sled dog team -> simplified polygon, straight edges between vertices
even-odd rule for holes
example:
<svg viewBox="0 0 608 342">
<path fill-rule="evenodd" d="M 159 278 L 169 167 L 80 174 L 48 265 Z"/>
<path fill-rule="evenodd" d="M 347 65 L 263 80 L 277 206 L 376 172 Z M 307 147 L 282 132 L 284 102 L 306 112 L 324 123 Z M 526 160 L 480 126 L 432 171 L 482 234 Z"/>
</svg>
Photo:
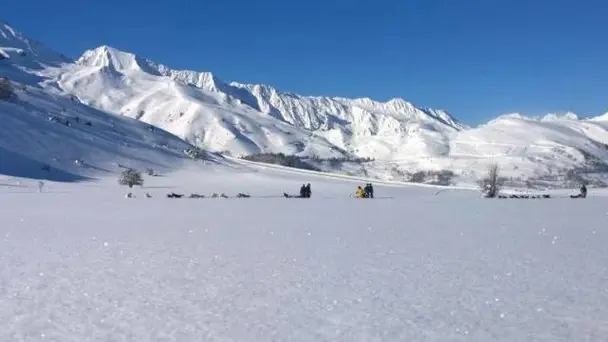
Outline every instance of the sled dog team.
<svg viewBox="0 0 608 342">
<path fill-rule="evenodd" d="M 355 198 L 374 198 L 374 191 L 372 183 L 367 183 L 364 187 L 358 186 L 355 193 Z M 301 186 L 299 195 L 290 195 L 286 193 L 283 193 L 284 197 L 289 198 L 311 198 L 311 187 L 310 182 Z M 184 197 L 184 194 L 169 193 L 166 198 L 180 198 Z M 216 194 L 215 192 L 211 198 L 228 198 L 228 196 L 224 194 Z M 205 195 L 195 194 L 191 194 L 188 198 L 205 198 Z M 247 198 L 251 196 L 243 193 L 239 193 L 236 197 L 241 198 Z M 131 191 L 124 196 L 127 198 L 135 198 L 136 196 Z M 148 198 L 152 197 L 148 192 L 144 195 Z"/>
<path fill-rule="evenodd" d="M 355 193 L 355 198 L 374 198 L 374 191 L 372 183 L 367 183 L 364 187 L 358 186 Z M 301 186 L 299 195 L 291 195 L 287 193 L 283 193 L 284 197 L 289 198 L 311 198 L 311 187 L 310 182 Z M 570 195 L 570 198 L 586 198 L 587 194 L 587 188 L 583 184 L 578 195 Z M 170 193 L 166 195 L 169 198 L 180 198 L 185 195 Z M 205 195 L 195 194 L 191 194 L 188 198 L 205 198 Z M 217 195 L 215 192 L 211 198 L 229 198 L 224 194 Z M 251 196 L 240 192 L 236 197 L 241 198 L 247 198 Z M 133 198 L 136 196 L 130 192 L 125 195 L 126 198 Z M 43 185 L 39 184 L 39 191 L 42 192 Z M 148 198 L 152 197 L 148 192 L 144 195 Z M 550 198 L 546 194 L 543 198 Z M 499 196 L 502 198 L 507 198 L 507 196 Z"/>
</svg>

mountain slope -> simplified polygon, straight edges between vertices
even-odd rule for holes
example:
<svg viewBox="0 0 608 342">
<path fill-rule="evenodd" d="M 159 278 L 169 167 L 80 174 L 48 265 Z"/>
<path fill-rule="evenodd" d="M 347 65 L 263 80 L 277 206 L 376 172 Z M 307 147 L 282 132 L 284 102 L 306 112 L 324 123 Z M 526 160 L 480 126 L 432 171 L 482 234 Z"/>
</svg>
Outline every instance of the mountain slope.
<svg viewBox="0 0 608 342">
<path fill-rule="evenodd" d="M 49 66 L 56 66 L 71 62 L 68 58 L 48 48 L 41 43 L 37 41 L 25 36 L 13 28 L 7 23 L 0 20 L 0 60 L 11 60 L 13 64 L 18 65 L 23 68 L 39 69 Z"/>
<path fill-rule="evenodd" d="M 163 172 L 181 167 L 190 162 L 183 151 L 193 147 L 173 135 L 157 129 L 150 131 L 148 126 L 131 119 L 113 116 L 72 101 L 67 97 L 52 94 L 42 89 L 31 87 L 25 91 L 17 90 L 18 101 L 0 101 L 0 120 L 2 127 L 0 138 L 0 174 L 24 177 L 53 179 L 66 181 L 116 172 L 121 169 L 120 165 L 139 169 L 152 168 Z"/>
<path fill-rule="evenodd" d="M 0 174 L 12 176 L 48 179 L 60 181 L 72 181 L 120 171 L 123 167 L 150 168 L 163 172 L 173 170 L 188 165 L 196 164 L 184 152 L 195 147 L 169 133 L 132 119 L 107 113 L 81 103 L 73 97 L 57 88 L 54 81 L 48 74 L 49 70 L 71 64 L 69 60 L 20 34 L 2 22 L 0 26 L 0 50 L 4 58 L 0 62 L 0 76 L 10 78 L 14 93 L 12 97 L 0 100 Z"/>
<path fill-rule="evenodd" d="M 474 129 L 460 132 L 451 142 L 451 165 L 460 164 L 463 169 L 467 161 L 478 163 L 485 160 L 491 160 L 501 165 L 504 172 L 510 177 L 531 178 L 541 178 L 545 176 L 565 175 L 569 170 L 582 169 L 590 170 L 598 167 L 603 170 L 608 159 L 608 124 L 583 120 L 561 119 L 534 119 L 518 116 L 502 116 Z"/>
</svg>

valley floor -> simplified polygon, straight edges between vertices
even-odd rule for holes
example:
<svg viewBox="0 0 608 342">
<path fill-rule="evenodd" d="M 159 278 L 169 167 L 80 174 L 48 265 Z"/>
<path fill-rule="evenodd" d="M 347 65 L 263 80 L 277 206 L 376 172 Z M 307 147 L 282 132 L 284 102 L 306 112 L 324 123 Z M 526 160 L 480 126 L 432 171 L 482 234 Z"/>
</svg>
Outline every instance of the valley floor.
<svg viewBox="0 0 608 342">
<path fill-rule="evenodd" d="M 307 179 L 303 176 L 244 172 L 238 176 L 219 172 L 187 177 L 182 175 L 147 178 L 146 188 L 133 190 L 137 198 L 125 199 L 126 188 L 118 186 L 114 179 L 96 183 L 48 184 L 44 193 L 37 193 L 35 181 L 12 182 L 0 180 L 0 265 L 0 341 L 373 341 L 608 341 L 608 211 L 604 198 L 593 195 L 583 201 L 558 198 L 547 200 L 482 200 L 477 192 L 449 190 L 439 194 L 432 188 L 376 186 L 377 200 L 360 200 L 348 198 L 358 183 L 326 179 Z M 232 196 L 241 191 L 260 197 L 241 199 L 167 199 L 164 194 L 171 191 L 184 194 L 222 192 Z M 283 191 L 296 192 L 303 182 L 312 182 L 313 199 L 281 199 Z"/>
</svg>

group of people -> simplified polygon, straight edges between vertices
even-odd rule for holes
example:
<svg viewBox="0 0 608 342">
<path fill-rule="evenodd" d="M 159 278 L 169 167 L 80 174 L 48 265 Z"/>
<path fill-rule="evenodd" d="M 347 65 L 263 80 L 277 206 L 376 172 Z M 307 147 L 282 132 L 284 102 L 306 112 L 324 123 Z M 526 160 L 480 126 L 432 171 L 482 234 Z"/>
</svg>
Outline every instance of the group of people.
<svg viewBox="0 0 608 342">
<path fill-rule="evenodd" d="M 374 191 L 373 187 L 371 183 L 367 183 L 364 187 L 358 186 L 356 193 L 356 197 L 359 198 L 374 198 Z"/>
<path fill-rule="evenodd" d="M 358 186 L 356 193 L 356 198 L 374 198 L 374 191 L 372 183 L 367 183 L 364 187 Z M 293 195 L 286 193 L 282 194 L 287 198 L 311 198 L 311 187 L 310 182 L 306 184 L 302 185 L 300 189 L 299 196 Z"/>
</svg>

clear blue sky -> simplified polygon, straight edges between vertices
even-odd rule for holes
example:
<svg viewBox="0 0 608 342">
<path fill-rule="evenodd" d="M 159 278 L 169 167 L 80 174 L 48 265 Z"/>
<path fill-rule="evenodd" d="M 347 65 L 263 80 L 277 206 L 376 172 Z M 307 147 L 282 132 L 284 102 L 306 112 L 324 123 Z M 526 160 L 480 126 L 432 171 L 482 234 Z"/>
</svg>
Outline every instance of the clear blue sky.
<svg viewBox="0 0 608 342">
<path fill-rule="evenodd" d="M 72 0 L 21 0 L 4 3 L 0 16 L 18 29 L 70 57 L 77 57 L 86 49 L 107 44 L 174 67 L 213 72 L 224 80 L 275 85 L 281 90 L 310 95 L 369 97 L 379 100 L 401 97 L 418 105 L 446 109 L 462 121 L 474 125 L 500 114 L 517 111 L 529 115 L 537 115 L 551 111 L 573 111 L 583 115 L 598 115 L 608 110 L 608 1 L 600 0 L 277 0 L 173 0 L 169 1 L 113 0 L 94 1 Z"/>
</svg>

